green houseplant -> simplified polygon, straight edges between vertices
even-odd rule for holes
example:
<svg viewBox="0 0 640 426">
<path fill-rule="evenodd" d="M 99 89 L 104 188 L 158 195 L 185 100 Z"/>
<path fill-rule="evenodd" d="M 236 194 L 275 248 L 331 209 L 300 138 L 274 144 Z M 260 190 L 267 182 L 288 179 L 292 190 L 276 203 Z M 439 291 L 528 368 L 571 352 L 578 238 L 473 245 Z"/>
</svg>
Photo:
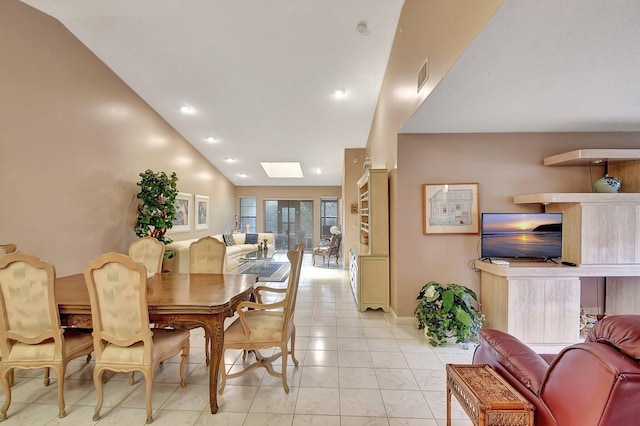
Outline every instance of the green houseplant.
<svg viewBox="0 0 640 426">
<path fill-rule="evenodd" d="M 171 228 L 176 217 L 175 201 L 178 193 L 177 188 L 177 183 L 178 179 L 175 172 L 168 176 L 165 172 L 156 172 L 149 169 L 138 175 L 142 178 L 137 184 L 140 188 L 140 192 L 136 195 L 140 201 L 138 207 L 138 215 L 135 227 L 135 232 L 138 237 L 150 236 L 157 239 L 165 244 L 169 244 L 173 241 L 165 235 L 167 230 Z M 171 257 L 170 253 L 167 257 Z"/>
<path fill-rule="evenodd" d="M 430 344 L 434 346 L 444 345 L 448 338 L 455 338 L 457 343 L 466 344 L 471 340 L 475 339 L 484 321 L 484 316 L 473 307 L 473 301 L 477 301 L 477 295 L 470 289 L 458 284 L 451 284 L 443 285 L 434 281 L 430 281 L 422 287 L 417 298 L 419 302 L 414 312 L 419 329 L 424 329 Z"/>
</svg>

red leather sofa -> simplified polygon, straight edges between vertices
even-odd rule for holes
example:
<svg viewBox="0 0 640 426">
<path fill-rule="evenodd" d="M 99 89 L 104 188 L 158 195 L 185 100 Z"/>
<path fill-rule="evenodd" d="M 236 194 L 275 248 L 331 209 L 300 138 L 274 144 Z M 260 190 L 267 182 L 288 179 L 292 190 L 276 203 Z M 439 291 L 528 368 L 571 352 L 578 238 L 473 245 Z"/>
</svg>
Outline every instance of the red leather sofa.
<svg viewBox="0 0 640 426">
<path fill-rule="evenodd" d="M 618 315 L 606 317 L 594 325 L 584 342 L 567 347 L 556 355 L 539 355 L 512 335 L 496 330 L 484 329 L 479 332 L 479 344 L 474 352 L 473 363 L 490 365 L 535 406 L 535 426 L 617 426 L 640 425 L 640 315 Z"/>
</svg>

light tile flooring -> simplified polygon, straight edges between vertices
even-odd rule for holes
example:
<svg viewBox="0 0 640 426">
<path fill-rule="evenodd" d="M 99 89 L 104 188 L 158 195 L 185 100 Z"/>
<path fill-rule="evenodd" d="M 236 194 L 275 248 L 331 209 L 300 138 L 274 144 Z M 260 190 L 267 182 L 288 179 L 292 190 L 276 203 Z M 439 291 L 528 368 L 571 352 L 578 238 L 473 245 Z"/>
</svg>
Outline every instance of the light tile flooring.
<svg viewBox="0 0 640 426">
<path fill-rule="evenodd" d="M 393 323 L 391 315 L 380 311 L 357 312 L 346 270 L 325 265 L 312 267 L 310 255 L 305 255 L 295 318 L 297 329 L 296 356 L 300 363 L 295 369 L 290 360 L 288 369 L 290 392 L 286 395 L 279 380 L 260 369 L 228 382 L 223 394 L 218 398 L 219 412 L 212 416 L 208 406 L 208 372 L 204 363 L 204 339 L 201 329 L 193 330 L 186 388 L 179 388 L 178 357 L 158 368 L 153 387 L 154 425 L 316 425 L 331 426 L 384 425 L 393 426 L 406 425 L 441 426 L 446 424 L 445 363 L 471 363 L 472 349 L 464 350 L 457 346 L 431 348 L 414 325 Z M 58 419 L 56 379 L 48 388 L 42 385 L 42 370 L 16 370 L 16 383 L 12 390 L 12 402 L 5 425 L 145 425 L 144 381 L 138 373 L 134 386 L 129 386 L 127 374 L 112 374 L 104 387 L 105 399 L 99 422 L 91 421 L 97 396 L 92 381 L 92 363 L 75 360 L 69 364 L 65 384 L 66 418 Z M 452 418 L 454 426 L 472 425 L 454 398 Z M 227 369 L 237 370 L 242 363 L 241 353 L 227 350 L 225 361 Z"/>
</svg>

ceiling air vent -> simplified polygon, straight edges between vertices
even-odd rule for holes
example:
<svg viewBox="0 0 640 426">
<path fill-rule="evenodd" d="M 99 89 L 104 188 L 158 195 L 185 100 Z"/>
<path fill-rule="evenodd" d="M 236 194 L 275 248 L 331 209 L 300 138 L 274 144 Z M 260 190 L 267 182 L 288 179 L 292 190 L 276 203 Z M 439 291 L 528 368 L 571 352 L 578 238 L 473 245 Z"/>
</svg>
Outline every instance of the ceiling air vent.
<svg viewBox="0 0 640 426">
<path fill-rule="evenodd" d="M 419 93 L 421 89 L 424 85 L 428 79 L 429 75 L 428 70 L 428 56 L 418 72 L 417 87 L 417 92 Z"/>
</svg>

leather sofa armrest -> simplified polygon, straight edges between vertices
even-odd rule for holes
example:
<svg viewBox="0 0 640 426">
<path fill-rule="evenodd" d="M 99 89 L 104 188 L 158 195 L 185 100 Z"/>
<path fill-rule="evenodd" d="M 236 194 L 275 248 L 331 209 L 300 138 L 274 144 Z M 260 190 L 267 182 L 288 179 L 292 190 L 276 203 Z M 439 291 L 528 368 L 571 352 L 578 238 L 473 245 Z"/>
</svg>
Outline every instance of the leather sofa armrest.
<svg viewBox="0 0 640 426">
<path fill-rule="evenodd" d="M 549 365 L 547 361 L 515 337 L 501 331 L 489 329 L 482 329 L 479 334 L 479 345 L 507 371 L 511 375 L 521 383 L 526 388 L 534 394 L 539 395 L 540 389 Z"/>
<path fill-rule="evenodd" d="M 578 425 L 597 424 L 601 426 L 612 426 L 637 424 L 640 414 L 640 404 L 636 403 L 640 392 L 640 365 L 631 358 L 624 355 L 614 348 L 606 344 L 594 343 L 579 343 L 566 348 L 558 354 L 556 360 L 550 365 L 541 390 L 540 396 L 557 421 L 559 425 Z"/>
</svg>

